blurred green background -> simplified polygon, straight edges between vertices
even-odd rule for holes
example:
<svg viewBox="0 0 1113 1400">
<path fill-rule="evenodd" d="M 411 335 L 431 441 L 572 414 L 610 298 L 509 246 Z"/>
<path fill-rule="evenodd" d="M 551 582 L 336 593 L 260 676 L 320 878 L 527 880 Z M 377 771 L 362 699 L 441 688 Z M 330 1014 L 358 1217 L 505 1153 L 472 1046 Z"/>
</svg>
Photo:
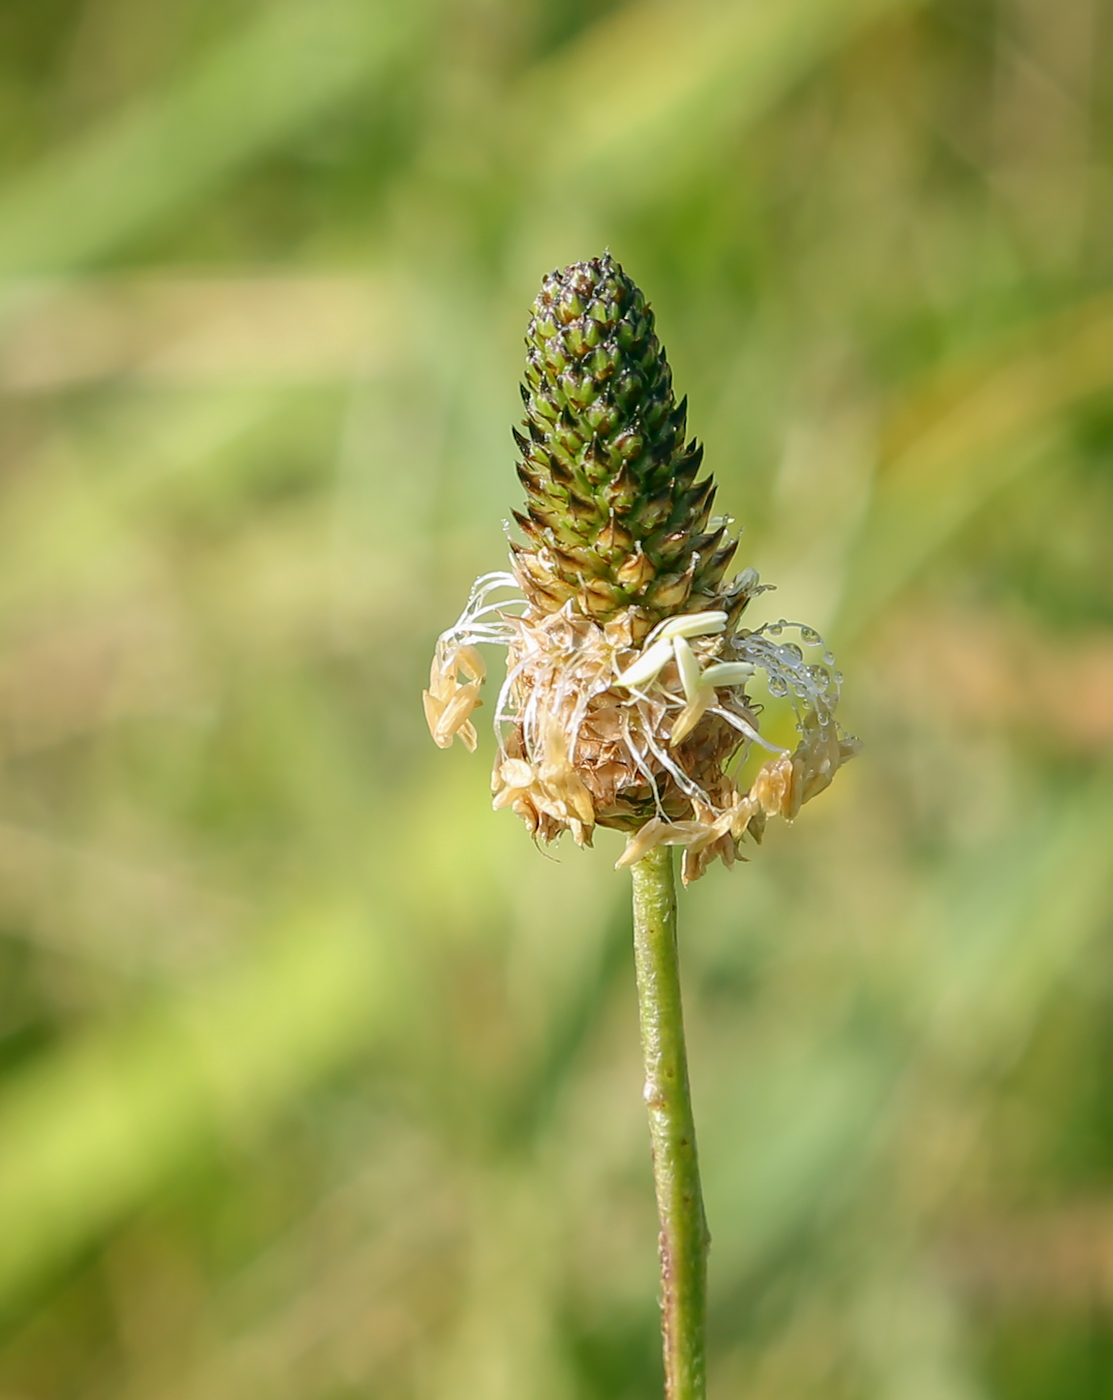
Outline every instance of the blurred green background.
<svg viewBox="0 0 1113 1400">
<path fill-rule="evenodd" d="M 1113 15 L 1099 0 L 412 0 L 1 0 L 0 47 L 0 1400 L 649 1400 L 659 1394 L 655 1237 L 620 837 L 545 859 L 510 814 L 489 811 L 489 730 L 476 757 L 431 745 L 418 703 L 435 635 L 457 616 L 474 574 L 504 565 L 524 320 L 543 272 L 609 247 L 648 293 L 725 507 L 746 527 L 738 559 L 780 586 L 763 609 L 822 627 L 846 670 L 845 719 L 867 747 L 830 791 L 733 873 L 717 866 L 683 898 L 682 933 L 694 1090 L 713 1235 L 711 1400 L 1089 1400 L 1113 1392 Z"/>
</svg>

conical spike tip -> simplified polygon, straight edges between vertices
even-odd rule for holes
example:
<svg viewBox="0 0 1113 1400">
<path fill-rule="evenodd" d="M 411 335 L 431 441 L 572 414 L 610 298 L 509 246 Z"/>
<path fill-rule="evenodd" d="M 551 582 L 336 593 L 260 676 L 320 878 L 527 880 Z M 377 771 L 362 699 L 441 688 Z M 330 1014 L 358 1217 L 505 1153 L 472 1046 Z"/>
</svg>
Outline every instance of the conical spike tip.
<svg viewBox="0 0 1113 1400">
<path fill-rule="evenodd" d="M 653 588 L 659 573 L 688 578 L 697 591 L 704 586 L 703 572 L 715 565 L 700 558 L 713 488 L 710 478 L 694 483 L 703 453 L 694 440 L 685 444 L 687 399 L 676 402 L 667 357 L 656 336 L 653 313 L 643 293 L 609 253 L 549 273 L 534 303 L 527 331 L 524 433 L 514 432 L 523 459 L 518 472 L 529 489 L 531 519 L 546 521 L 570 548 L 535 556 L 522 575 L 533 602 L 544 610 L 573 590 L 582 599 L 585 576 L 599 580 L 591 595 L 590 615 L 602 621 L 636 605 L 658 620 L 681 606 L 680 589 Z M 535 551 L 540 543 L 526 531 Z"/>
</svg>

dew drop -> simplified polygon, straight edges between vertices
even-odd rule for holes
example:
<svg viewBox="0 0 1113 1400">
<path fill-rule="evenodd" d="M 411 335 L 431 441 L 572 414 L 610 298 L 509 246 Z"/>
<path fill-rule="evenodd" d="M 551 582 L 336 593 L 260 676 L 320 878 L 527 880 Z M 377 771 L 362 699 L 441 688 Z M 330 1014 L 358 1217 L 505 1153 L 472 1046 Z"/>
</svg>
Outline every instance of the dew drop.
<svg viewBox="0 0 1113 1400">
<path fill-rule="evenodd" d="M 775 697 L 782 697 L 788 694 L 788 686 L 786 681 L 780 676 L 773 675 L 769 677 L 768 684 L 768 689 L 770 694 Z"/>
<path fill-rule="evenodd" d="M 800 631 L 800 638 L 807 644 L 818 644 L 822 640 L 819 633 L 813 628 L 806 626 L 801 626 Z"/>
<path fill-rule="evenodd" d="M 787 664 L 791 665 L 799 662 L 803 660 L 803 654 L 800 648 L 792 643 L 787 643 L 778 648 L 781 657 Z"/>
</svg>

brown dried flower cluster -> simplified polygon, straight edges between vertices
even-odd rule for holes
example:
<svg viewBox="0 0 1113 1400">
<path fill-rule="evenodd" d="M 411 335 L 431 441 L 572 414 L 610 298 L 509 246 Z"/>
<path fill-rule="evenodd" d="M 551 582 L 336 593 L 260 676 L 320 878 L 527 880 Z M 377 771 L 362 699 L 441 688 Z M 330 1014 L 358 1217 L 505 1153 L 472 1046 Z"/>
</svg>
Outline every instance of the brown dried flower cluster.
<svg viewBox="0 0 1113 1400">
<path fill-rule="evenodd" d="M 541 612 L 523 598 L 491 604 L 490 594 L 518 585 L 509 573 L 481 578 L 460 621 L 439 640 L 424 703 L 435 741 L 447 748 L 457 734 L 473 750 L 476 736 L 470 717 L 477 706 L 485 672 L 475 644 L 487 640 L 508 646 L 508 668 L 494 715 L 498 746 L 493 775 L 494 807 L 515 810 L 536 838 L 547 843 L 568 829 L 578 844 L 589 844 L 596 824 L 631 833 L 619 865 L 631 864 L 659 843 L 682 846 L 684 882 L 697 878 L 716 857 L 732 865 L 744 835 L 760 841 L 767 816 L 795 817 L 803 803 L 824 789 L 857 747 L 833 719 L 839 681 L 826 652 L 819 664 L 807 664 L 800 646 L 775 640 L 786 628 L 798 631 L 805 646 L 824 647 L 812 630 L 782 621 L 753 631 L 736 625 L 748 601 L 763 588 L 749 569 L 721 595 L 722 608 L 671 617 L 645 634 L 644 615 L 630 607 L 605 624 L 586 616 L 571 601 L 555 612 Z M 771 692 L 790 696 L 797 710 L 800 740 L 792 753 L 769 743 L 759 732 L 759 707 L 747 696 L 746 682 L 759 669 L 765 672 Z M 743 760 L 754 743 L 772 752 L 745 793 L 727 766 Z"/>
</svg>

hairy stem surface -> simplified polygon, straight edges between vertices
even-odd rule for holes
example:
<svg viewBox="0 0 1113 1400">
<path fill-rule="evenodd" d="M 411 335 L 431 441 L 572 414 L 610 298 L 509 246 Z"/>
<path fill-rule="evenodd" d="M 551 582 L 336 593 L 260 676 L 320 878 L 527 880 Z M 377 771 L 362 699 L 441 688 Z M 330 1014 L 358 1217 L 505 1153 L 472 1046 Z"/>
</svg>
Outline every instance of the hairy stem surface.
<svg viewBox="0 0 1113 1400">
<path fill-rule="evenodd" d="M 676 927 L 676 898 L 671 847 L 658 846 L 632 867 L 635 953 L 641 1032 L 645 1070 L 645 1098 L 649 1114 L 656 1193 L 661 1227 L 659 1241 L 662 1284 L 662 1327 L 667 1400 L 705 1400 L 706 1265 L 710 1241 L 704 1212 L 689 1087 L 680 990 Z"/>
</svg>

